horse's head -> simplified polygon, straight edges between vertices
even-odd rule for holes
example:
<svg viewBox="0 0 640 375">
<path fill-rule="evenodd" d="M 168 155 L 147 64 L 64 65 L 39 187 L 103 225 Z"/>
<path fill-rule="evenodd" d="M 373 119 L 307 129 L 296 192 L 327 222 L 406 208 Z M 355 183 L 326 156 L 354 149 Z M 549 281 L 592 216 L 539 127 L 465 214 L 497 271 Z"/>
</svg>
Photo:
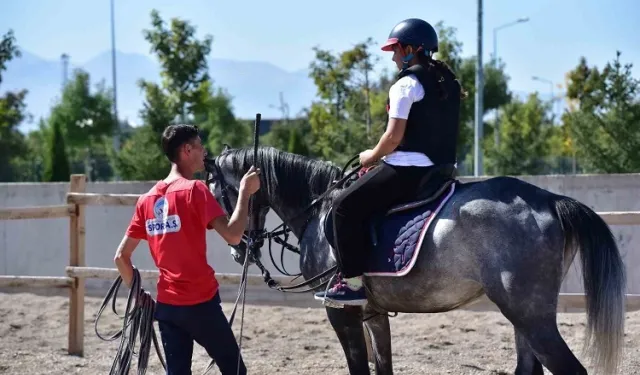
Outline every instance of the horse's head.
<svg viewBox="0 0 640 375">
<path fill-rule="evenodd" d="M 225 154 L 232 149 L 226 144 L 221 154 L 215 158 L 205 160 L 206 179 L 206 183 L 208 187 L 228 216 L 232 215 L 235 209 L 238 199 L 240 182 L 243 176 L 246 172 L 245 168 L 239 166 L 224 158 Z M 248 225 L 244 233 L 242 241 L 237 245 L 230 245 L 231 249 L 231 254 L 235 261 L 242 265 L 245 259 L 247 250 L 249 250 L 249 261 L 253 263 L 262 256 L 260 250 L 264 243 L 264 239 L 266 216 L 269 210 L 269 207 L 263 195 L 259 191 L 253 196 L 249 212 Z"/>
</svg>

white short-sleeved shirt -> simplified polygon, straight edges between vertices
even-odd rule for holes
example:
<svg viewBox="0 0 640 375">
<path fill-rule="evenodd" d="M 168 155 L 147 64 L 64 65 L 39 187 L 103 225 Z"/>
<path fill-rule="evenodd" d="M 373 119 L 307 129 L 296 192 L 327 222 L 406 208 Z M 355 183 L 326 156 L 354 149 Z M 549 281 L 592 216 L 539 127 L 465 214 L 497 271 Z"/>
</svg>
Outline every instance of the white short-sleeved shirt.
<svg viewBox="0 0 640 375">
<path fill-rule="evenodd" d="M 408 75 L 403 77 L 393 84 L 389 92 L 389 111 L 388 113 L 390 118 L 408 119 L 409 113 L 413 103 L 421 100 L 425 96 L 424 88 L 414 75 Z M 394 151 L 383 158 L 386 163 L 399 166 L 431 166 L 435 164 L 424 154 L 417 152 L 398 151 Z"/>
</svg>

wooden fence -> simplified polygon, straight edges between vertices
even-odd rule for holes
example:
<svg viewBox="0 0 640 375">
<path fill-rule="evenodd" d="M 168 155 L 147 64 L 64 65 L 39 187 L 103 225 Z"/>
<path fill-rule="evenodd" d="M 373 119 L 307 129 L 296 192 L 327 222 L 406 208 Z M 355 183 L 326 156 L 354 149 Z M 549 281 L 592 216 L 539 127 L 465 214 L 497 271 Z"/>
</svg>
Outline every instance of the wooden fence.
<svg viewBox="0 0 640 375">
<path fill-rule="evenodd" d="M 83 356 L 84 352 L 84 314 L 85 280 L 90 278 L 115 280 L 119 274 L 116 268 L 107 268 L 87 267 L 85 263 L 85 210 L 87 205 L 114 206 L 135 206 L 139 194 L 99 194 L 86 192 L 86 176 L 81 174 L 73 174 L 70 179 L 69 191 L 67 195 L 67 204 L 39 207 L 0 208 L 0 220 L 40 219 L 49 218 L 70 218 L 69 233 L 69 264 L 66 268 L 66 276 L 61 277 L 43 276 L 24 276 L 0 275 L 0 287 L 27 287 L 68 288 L 70 292 L 69 309 L 68 354 Z M 610 225 L 640 225 L 640 212 L 600 212 L 599 215 Z M 564 294 L 560 294 L 559 308 L 584 308 L 585 303 L 583 294 Z M 240 284 L 240 274 L 215 273 L 220 284 Z M 640 310 L 640 295 L 627 295 L 627 310 Z M 158 278 L 158 270 L 140 270 L 141 278 L 148 280 Z M 257 275 L 249 275 L 247 285 L 264 285 L 262 277 Z M 285 283 L 290 282 L 293 278 L 273 275 L 275 280 Z"/>
</svg>

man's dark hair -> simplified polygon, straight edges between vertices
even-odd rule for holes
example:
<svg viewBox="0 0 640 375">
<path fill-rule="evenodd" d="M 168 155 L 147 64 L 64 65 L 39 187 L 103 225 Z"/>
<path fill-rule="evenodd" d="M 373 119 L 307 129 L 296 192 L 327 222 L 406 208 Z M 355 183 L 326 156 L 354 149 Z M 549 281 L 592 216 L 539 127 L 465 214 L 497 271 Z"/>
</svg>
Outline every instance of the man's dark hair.
<svg viewBox="0 0 640 375">
<path fill-rule="evenodd" d="M 169 125 L 164 131 L 162 135 L 162 148 L 165 155 L 170 161 L 175 163 L 177 158 L 179 148 L 184 144 L 192 141 L 199 136 L 198 126 L 185 124 Z"/>
</svg>

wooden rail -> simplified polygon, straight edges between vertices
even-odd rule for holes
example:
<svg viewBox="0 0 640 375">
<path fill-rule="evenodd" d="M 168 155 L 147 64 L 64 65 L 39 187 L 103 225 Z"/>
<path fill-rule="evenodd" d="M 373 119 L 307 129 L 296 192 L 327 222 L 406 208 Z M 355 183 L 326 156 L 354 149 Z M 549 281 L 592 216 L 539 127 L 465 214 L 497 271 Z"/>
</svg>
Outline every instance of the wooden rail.
<svg viewBox="0 0 640 375">
<path fill-rule="evenodd" d="M 0 208 L 0 220 L 11 220 L 34 219 L 43 219 L 69 217 L 75 214 L 75 205 L 55 205 L 53 206 L 31 207 L 16 207 Z"/>
<path fill-rule="evenodd" d="M 69 192 L 67 195 L 67 202 L 77 205 L 87 205 L 110 206 L 135 206 L 136 203 L 140 195 L 136 194 L 108 194 L 86 193 Z"/>
<path fill-rule="evenodd" d="M 71 175 L 69 190 L 66 199 L 67 204 L 39 207 L 18 207 L 0 208 L 0 220 L 69 218 L 69 265 L 65 268 L 66 277 L 40 276 L 0 276 L 0 287 L 24 287 L 69 288 L 69 310 L 68 353 L 82 356 L 84 352 L 84 303 L 86 279 L 102 279 L 115 280 L 119 275 L 117 269 L 113 268 L 85 267 L 85 235 L 86 231 L 85 210 L 87 205 L 110 206 L 135 206 L 140 194 L 102 194 L 86 192 L 86 176 L 79 174 Z M 640 210 L 631 212 L 598 212 L 608 225 L 640 225 Z M 570 294 L 560 293 L 558 311 L 577 309 L 585 309 L 585 296 L 581 294 Z M 240 274 L 215 273 L 220 284 L 239 284 Z M 627 295 L 627 311 L 640 310 L 640 295 Z M 482 306 L 483 310 L 494 305 L 484 296 L 468 307 L 472 309 Z M 141 277 L 146 280 L 155 280 L 158 276 L 158 270 L 140 270 Z M 260 275 L 248 275 L 248 285 L 265 285 Z M 273 276 L 277 281 L 287 284 L 293 281 L 293 277 Z"/>
<path fill-rule="evenodd" d="M 115 280 L 119 275 L 118 270 L 114 268 L 86 267 L 75 267 L 69 266 L 65 268 L 68 277 L 73 278 L 80 277 L 90 279 Z M 239 284 L 241 280 L 241 274 L 225 273 L 216 272 L 215 277 L 220 285 Z M 247 285 L 260 286 L 265 285 L 263 277 L 259 275 L 251 274 L 247 276 Z M 158 270 L 139 270 L 142 280 L 156 280 L 159 274 Z M 293 282 L 294 277 L 282 276 L 275 275 L 271 277 L 277 281 L 285 284 Z"/>
<path fill-rule="evenodd" d="M 0 287 L 38 287 L 67 288 L 73 286 L 74 279 L 69 277 L 37 276 L 24 276 L 4 275 L 0 275 Z"/>
</svg>

